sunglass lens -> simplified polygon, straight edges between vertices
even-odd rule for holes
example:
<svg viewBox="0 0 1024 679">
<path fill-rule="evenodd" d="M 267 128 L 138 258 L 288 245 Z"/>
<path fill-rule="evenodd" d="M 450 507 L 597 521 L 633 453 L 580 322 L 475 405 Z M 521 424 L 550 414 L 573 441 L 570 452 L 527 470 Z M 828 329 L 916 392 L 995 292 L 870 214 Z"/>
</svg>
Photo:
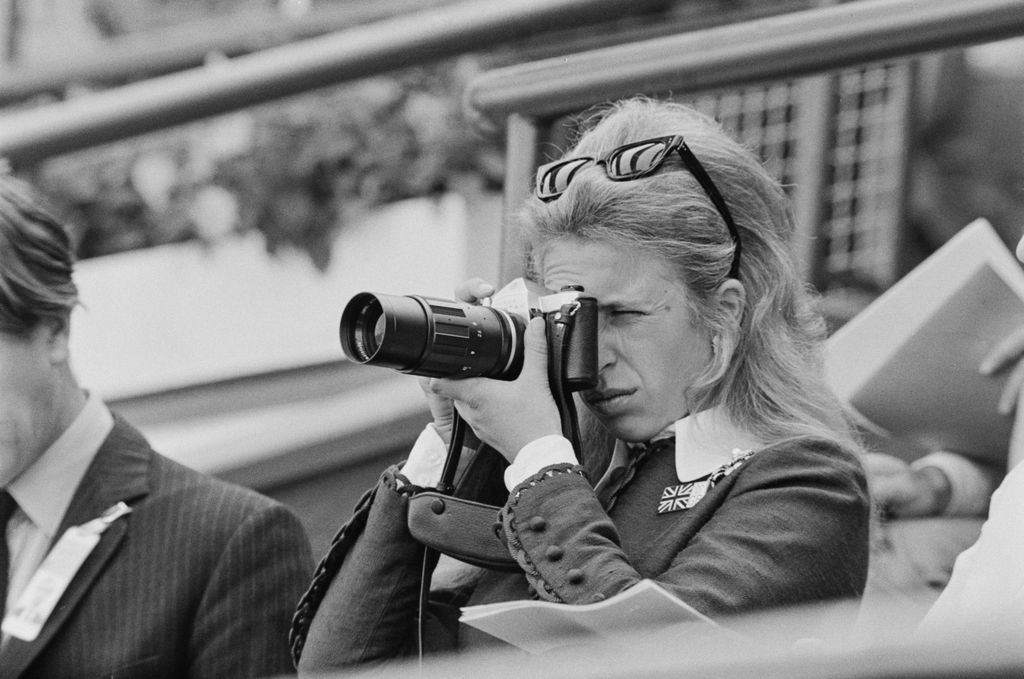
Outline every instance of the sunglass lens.
<svg viewBox="0 0 1024 679">
<path fill-rule="evenodd" d="M 626 179 L 638 177 L 648 173 L 658 167 L 665 154 L 668 144 L 663 141 L 652 141 L 621 148 L 610 157 L 607 162 L 607 170 L 610 177 L 614 179 Z"/>
<path fill-rule="evenodd" d="M 536 191 L 538 196 L 542 198 L 558 196 L 566 190 L 576 173 L 592 162 L 591 158 L 575 158 L 549 164 L 543 167 L 538 171 Z"/>
</svg>

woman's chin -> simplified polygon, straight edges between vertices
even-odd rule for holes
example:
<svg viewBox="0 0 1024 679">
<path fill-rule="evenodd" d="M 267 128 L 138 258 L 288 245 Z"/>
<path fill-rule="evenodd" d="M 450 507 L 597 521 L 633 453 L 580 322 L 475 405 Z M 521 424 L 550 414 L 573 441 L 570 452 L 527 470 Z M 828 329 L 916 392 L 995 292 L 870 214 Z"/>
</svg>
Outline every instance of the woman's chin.
<svg viewBox="0 0 1024 679">
<path fill-rule="evenodd" d="M 642 418 L 634 417 L 627 415 L 620 415 L 612 417 L 599 417 L 600 421 L 610 434 L 617 439 L 628 443 L 649 441 L 665 428 L 659 424 L 655 424 Z"/>
</svg>

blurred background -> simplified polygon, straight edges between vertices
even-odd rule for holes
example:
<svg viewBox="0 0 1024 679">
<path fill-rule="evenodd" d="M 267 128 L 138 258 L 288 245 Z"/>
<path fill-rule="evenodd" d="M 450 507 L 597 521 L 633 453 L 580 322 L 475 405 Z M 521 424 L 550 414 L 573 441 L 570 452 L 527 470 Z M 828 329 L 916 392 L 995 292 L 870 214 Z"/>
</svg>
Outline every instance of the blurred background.
<svg viewBox="0 0 1024 679">
<path fill-rule="evenodd" d="M 80 381 L 141 428 L 159 451 L 194 467 L 255 488 L 290 504 L 307 526 L 316 554 L 324 551 L 334 531 L 384 466 L 404 454 L 427 418 L 414 379 L 377 368 L 354 367 L 344 359 L 336 336 L 343 304 L 359 290 L 449 297 L 455 284 L 471 275 L 501 282 L 516 275 L 515 245 L 505 227 L 510 207 L 527 191 L 531 169 L 567 141 L 579 112 L 591 104 L 639 92 L 685 100 L 714 115 L 760 155 L 791 192 L 801 229 L 792 246 L 836 328 L 972 219 L 985 216 L 1010 245 L 1024 226 L 1024 41 L 1020 3 L 1001 1 L 820 0 L 547 0 L 0 0 L 0 154 L 12 172 L 36 184 L 75 226 L 82 304 L 72 324 L 73 353 Z"/>
</svg>

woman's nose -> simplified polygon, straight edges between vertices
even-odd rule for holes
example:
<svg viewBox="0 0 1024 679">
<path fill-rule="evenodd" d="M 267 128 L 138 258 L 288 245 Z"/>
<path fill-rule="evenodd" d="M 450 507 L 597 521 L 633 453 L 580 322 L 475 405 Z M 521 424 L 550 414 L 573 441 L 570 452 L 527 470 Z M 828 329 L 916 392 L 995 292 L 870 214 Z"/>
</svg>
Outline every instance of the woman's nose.
<svg viewBox="0 0 1024 679">
<path fill-rule="evenodd" d="M 602 331 L 598 333 L 597 349 L 598 369 L 601 371 L 614 364 L 617 356 L 617 352 L 612 335 L 609 331 Z"/>
</svg>

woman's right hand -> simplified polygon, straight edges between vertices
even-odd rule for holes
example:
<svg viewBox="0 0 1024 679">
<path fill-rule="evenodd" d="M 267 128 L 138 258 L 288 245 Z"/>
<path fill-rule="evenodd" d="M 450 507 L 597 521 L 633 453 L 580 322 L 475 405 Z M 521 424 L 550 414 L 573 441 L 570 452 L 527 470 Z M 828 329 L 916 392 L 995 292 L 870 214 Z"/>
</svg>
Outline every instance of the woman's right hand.
<svg viewBox="0 0 1024 679">
<path fill-rule="evenodd" d="M 454 405 L 452 400 L 437 395 L 430 387 L 430 378 L 420 377 L 418 381 L 421 389 L 425 395 L 432 418 L 434 427 L 446 445 L 450 442 L 453 423 Z M 477 305 L 484 299 L 493 295 L 495 291 L 494 286 L 480 278 L 472 278 L 458 285 L 455 290 L 455 300 Z M 466 433 L 471 436 L 471 432 Z"/>
</svg>

